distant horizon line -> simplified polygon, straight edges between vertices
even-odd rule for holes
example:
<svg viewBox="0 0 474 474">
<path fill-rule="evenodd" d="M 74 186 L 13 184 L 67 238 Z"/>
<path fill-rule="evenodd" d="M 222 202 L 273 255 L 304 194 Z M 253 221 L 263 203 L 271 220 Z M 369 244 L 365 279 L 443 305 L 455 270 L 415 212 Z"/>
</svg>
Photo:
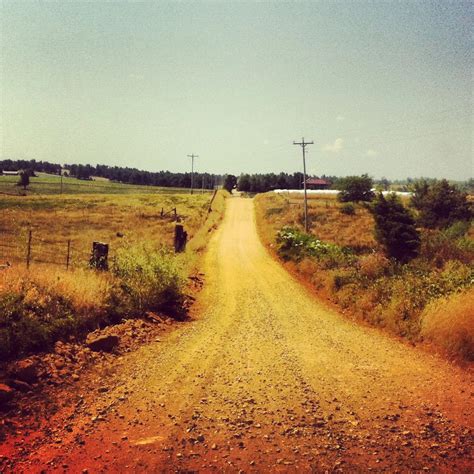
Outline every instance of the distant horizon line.
<svg viewBox="0 0 474 474">
<path fill-rule="evenodd" d="M 7 161 L 11 161 L 16 162 L 20 161 L 51 164 L 60 166 L 65 169 L 72 166 L 89 166 L 95 168 L 101 166 L 105 166 L 111 168 L 119 168 L 135 170 L 140 172 L 155 173 L 166 172 L 180 174 L 191 174 L 191 171 L 172 171 L 168 169 L 163 169 L 154 171 L 149 169 L 142 169 L 129 166 L 117 165 L 113 165 L 102 163 L 97 163 L 94 165 L 90 163 L 62 163 L 54 161 L 20 158 L 15 159 L 11 158 L 0 158 L 0 163 Z M 390 178 L 386 176 L 381 176 L 377 177 L 367 172 L 359 174 L 341 175 L 322 174 L 316 175 L 307 173 L 307 177 L 313 177 L 342 178 L 350 176 L 358 176 L 367 175 L 374 180 L 379 180 L 386 179 L 390 181 L 406 181 L 411 180 L 415 181 L 424 179 L 429 180 L 440 180 L 445 179 L 449 181 L 462 183 L 474 179 L 474 175 L 463 179 L 457 179 L 444 177 L 440 178 L 429 176 L 409 176 L 402 178 Z M 277 175 L 284 174 L 291 175 L 297 173 L 304 173 L 299 170 L 290 172 L 286 171 L 254 172 L 242 171 L 236 174 L 227 172 L 194 171 L 194 174 L 205 174 L 222 176 L 233 175 L 238 177 L 242 175 L 268 175 L 272 174 Z"/>
</svg>

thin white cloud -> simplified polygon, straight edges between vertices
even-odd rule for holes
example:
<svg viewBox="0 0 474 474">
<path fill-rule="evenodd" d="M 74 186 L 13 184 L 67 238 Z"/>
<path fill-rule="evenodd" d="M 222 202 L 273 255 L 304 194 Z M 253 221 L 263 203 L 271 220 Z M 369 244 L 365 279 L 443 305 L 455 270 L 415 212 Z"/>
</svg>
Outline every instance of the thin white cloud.
<svg viewBox="0 0 474 474">
<path fill-rule="evenodd" d="M 341 115 L 339 115 L 336 117 L 336 121 L 344 121 L 345 119 L 345 117 Z"/>
<path fill-rule="evenodd" d="M 327 144 L 322 147 L 322 151 L 334 153 L 338 153 L 342 150 L 343 146 L 343 139 L 341 138 L 337 138 L 332 144 L 330 143 Z"/>
<path fill-rule="evenodd" d="M 376 150 L 372 149 L 368 149 L 366 152 L 366 156 L 370 157 L 374 157 L 378 155 L 378 152 Z"/>
</svg>

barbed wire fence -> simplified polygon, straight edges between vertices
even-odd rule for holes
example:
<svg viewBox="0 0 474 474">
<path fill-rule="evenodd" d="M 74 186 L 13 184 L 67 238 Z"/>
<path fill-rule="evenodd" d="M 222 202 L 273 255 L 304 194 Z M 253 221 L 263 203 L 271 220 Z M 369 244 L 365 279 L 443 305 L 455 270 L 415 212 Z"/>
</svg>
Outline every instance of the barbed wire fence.
<svg viewBox="0 0 474 474">
<path fill-rule="evenodd" d="M 92 253 L 92 241 L 89 246 L 86 243 L 73 238 L 54 238 L 40 231 L 30 229 L 28 230 L 23 230 L 18 233 L 11 231 L 2 231 L 0 235 L 0 264 L 5 265 L 23 266 L 29 268 L 36 264 L 42 264 L 51 265 L 67 269 L 74 268 L 85 267 L 89 265 Z"/>
<path fill-rule="evenodd" d="M 49 265 L 65 269 L 76 268 L 97 267 L 98 261 L 104 258 L 102 253 L 97 254 L 97 248 L 107 247 L 105 259 L 114 258 L 115 252 L 119 246 L 97 241 L 87 241 L 80 238 L 77 234 L 58 237 L 47 233 L 47 230 L 30 227 L 22 228 L 0 229 L 0 267 L 11 266 L 22 266 L 28 269 L 35 264 Z M 183 217 L 178 213 L 176 208 L 167 209 L 163 207 L 155 218 L 164 219 L 175 223 L 174 238 L 170 235 L 173 241 L 176 253 L 181 251 L 186 247 L 187 233 L 184 242 L 182 234 L 184 230 L 182 222 Z M 117 237 L 123 237 L 123 234 L 117 233 Z"/>
</svg>

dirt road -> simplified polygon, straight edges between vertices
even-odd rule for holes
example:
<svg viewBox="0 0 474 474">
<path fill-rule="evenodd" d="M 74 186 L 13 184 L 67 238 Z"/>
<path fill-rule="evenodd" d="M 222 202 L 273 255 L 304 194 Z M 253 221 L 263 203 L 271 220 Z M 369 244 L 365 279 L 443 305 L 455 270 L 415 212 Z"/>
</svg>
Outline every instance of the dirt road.
<svg viewBox="0 0 474 474">
<path fill-rule="evenodd" d="M 269 256 L 258 239 L 253 214 L 253 203 L 250 199 L 230 198 L 224 223 L 211 239 L 205 265 L 206 285 L 194 309 L 195 321 L 183 325 L 160 342 L 153 343 L 123 358 L 113 374 L 108 375 L 109 391 L 99 394 L 95 388 L 70 395 L 72 402 L 70 412 L 60 411 L 48 424 L 55 434 L 55 443 L 37 443 L 16 466 L 16 471 L 121 472 L 168 472 L 192 470 L 202 472 L 308 472 L 427 471 L 472 472 L 473 383 L 470 373 L 373 330 L 359 326 L 323 306 Z"/>
</svg>

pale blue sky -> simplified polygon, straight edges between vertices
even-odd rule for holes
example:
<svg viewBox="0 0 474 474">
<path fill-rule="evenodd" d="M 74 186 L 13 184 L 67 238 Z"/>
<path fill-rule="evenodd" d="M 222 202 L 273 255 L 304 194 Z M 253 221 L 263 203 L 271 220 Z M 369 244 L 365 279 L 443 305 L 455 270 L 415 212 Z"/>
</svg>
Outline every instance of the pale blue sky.
<svg viewBox="0 0 474 474">
<path fill-rule="evenodd" d="M 197 170 L 216 172 L 245 172 L 296 171 L 301 169 L 301 150 L 291 143 L 303 137 L 315 141 L 308 154 L 309 173 L 341 175 L 367 173 L 375 177 L 396 178 L 426 176 L 465 179 L 473 175 L 471 24 L 474 16 L 471 2 L 332 2 L 278 3 L 197 2 L 193 3 L 135 2 L 1 2 L 1 75 L 2 97 L 1 122 L 1 157 L 129 166 L 144 169 L 182 171 L 190 169 L 187 154 L 198 153 Z"/>
</svg>

